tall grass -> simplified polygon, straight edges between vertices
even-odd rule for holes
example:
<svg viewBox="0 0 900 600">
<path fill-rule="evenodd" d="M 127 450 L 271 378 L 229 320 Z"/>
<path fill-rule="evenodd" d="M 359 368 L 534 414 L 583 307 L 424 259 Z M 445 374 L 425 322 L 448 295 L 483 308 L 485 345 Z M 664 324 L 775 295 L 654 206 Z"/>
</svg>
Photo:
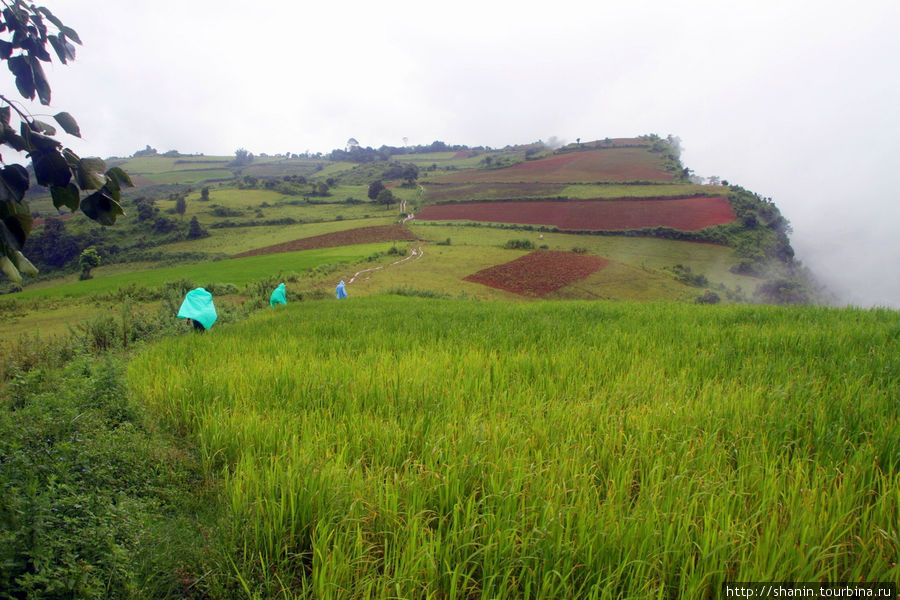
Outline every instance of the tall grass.
<svg viewBox="0 0 900 600">
<path fill-rule="evenodd" d="M 896 581 L 900 576 L 900 479 L 900 405 L 900 318 L 896 312 L 877 310 L 588 303 L 503 304 L 390 296 L 291 305 L 205 335 L 173 339 L 150 349 L 129 367 L 133 390 L 202 448 L 207 471 L 223 479 L 228 532 L 220 547 L 223 572 L 208 577 L 210 595 L 235 585 L 248 597 L 311 598 L 719 598 L 723 581 Z"/>
</svg>

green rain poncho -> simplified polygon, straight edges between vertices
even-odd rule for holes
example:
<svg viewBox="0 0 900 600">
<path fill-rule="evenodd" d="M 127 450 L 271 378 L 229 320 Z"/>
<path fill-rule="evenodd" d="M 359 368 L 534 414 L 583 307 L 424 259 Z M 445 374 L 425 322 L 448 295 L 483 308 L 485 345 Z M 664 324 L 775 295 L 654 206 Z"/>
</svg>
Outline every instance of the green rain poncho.
<svg viewBox="0 0 900 600">
<path fill-rule="evenodd" d="M 274 306 L 278 304 L 286 305 L 286 292 L 285 285 L 286 284 L 282 283 L 277 286 L 270 296 L 270 306 Z"/>
<path fill-rule="evenodd" d="M 211 329 L 217 318 L 217 314 L 212 299 L 212 295 L 202 287 L 189 291 L 186 295 L 179 311 L 177 317 L 191 319 L 198 322 L 207 330 Z"/>
</svg>

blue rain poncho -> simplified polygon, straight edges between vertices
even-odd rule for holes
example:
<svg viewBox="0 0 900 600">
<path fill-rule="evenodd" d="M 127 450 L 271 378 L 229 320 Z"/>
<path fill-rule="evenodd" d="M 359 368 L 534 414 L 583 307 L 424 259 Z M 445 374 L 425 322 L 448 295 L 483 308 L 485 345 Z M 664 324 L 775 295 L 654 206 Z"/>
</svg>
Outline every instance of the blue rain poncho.
<svg viewBox="0 0 900 600">
<path fill-rule="evenodd" d="M 346 298 L 347 294 L 345 288 L 345 284 L 342 279 L 338 285 L 337 284 L 336 291 L 336 295 L 338 299 Z"/>
<path fill-rule="evenodd" d="M 212 299 L 212 295 L 202 287 L 189 291 L 186 295 L 177 316 L 179 318 L 191 319 L 201 324 L 205 330 L 211 329 L 217 318 L 217 314 Z"/>
<path fill-rule="evenodd" d="M 286 305 L 286 290 L 285 285 L 286 284 L 282 283 L 277 286 L 270 296 L 270 306 L 274 306 L 278 304 Z"/>
</svg>

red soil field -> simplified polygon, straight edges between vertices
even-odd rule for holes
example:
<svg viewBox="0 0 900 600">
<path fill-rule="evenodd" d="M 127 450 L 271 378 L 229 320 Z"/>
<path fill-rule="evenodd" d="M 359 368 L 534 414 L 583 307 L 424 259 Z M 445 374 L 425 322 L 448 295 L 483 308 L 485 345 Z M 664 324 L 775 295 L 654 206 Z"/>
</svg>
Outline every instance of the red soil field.
<svg viewBox="0 0 900 600">
<path fill-rule="evenodd" d="M 472 182 L 532 182 L 555 183 L 649 181 L 658 182 L 673 182 L 674 175 L 663 170 L 663 165 L 661 156 L 644 148 L 606 148 L 595 150 L 566 153 L 538 160 L 528 161 L 506 168 L 489 170 L 461 171 L 435 178 L 435 181 L 455 183 Z"/>
<path fill-rule="evenodd" d="M 561 195 L 566 186 L 562 184 L 534 183 L 494 183 L 490 184 L 459 184 L 427 185 L 427 201 L 438 203 L 452 200 L 459 201 L 466 201 L 484 199 L 504 199 L 538 197 L 547 198 Z"/>
<path fill-rule="evenodd" d="M 63 220 L 67 220 L 74 217 L 75 213 L 66 213 L 59 215 L 54 215 L 51 217 Z M 46 218 L 40 217 L 42 218 L 34 218 L 32 223 L 33 227 L 45 224 Z"/>
<path fill-rule="evenodd" d="M 426 206 L 415 216 L 419 220 L 462 220 L 555 226 L 564 230 L 625 230 L 658 227 L 662 226 L 684 231 L 691 231 L 734 221 L 736 217 L 728 201 L 722 196 L 702 196 L 698 197 L 674 199 L 658 198 L 640 199 L 498 202 L 474 202 Z"/>
<path fill-rule="evenodd" d="M 540 250 L 521 257 L 513 261 L 485 269 L 464 278 L 464 280 L 526 296 L 540 297 L 582 279 L 606 266 L 610 261 L 597 256 L 581 255 L 568 252 L 544 250 Z"/>
<path fill-rule="evenodd" d="M 373 226 L 346 230 L 299 239 L 256 249 L 234 255 L 235 258 L 250 256 L 314 249 L 336 247 L 350 245 L 392 241 L 418 241 L 417 237 L 405 227 L 401 225 L 387 225 L 383 226 Z"/>
</svg>

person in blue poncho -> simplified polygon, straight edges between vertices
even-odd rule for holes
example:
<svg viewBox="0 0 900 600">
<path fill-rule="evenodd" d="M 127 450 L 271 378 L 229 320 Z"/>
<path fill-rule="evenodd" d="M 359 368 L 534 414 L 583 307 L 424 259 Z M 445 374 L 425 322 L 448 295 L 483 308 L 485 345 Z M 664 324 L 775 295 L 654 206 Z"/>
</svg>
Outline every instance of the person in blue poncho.
<svg viewBox="0 0 900 600">
<path fill-rule="evenodd" d="M 270 297 L 270 306 L 274 307 L 277 304 L 286 305 L 286 290 L 285 283 L 281 283 L 280 285 L 275 288 Z"/>
<path fill-rule="evenodd" d="M 213 302 L 211 293 L 201 287 L 190 291 L 186 295 L 179 311 L 177 317 L 187 319 L 192 322 L 195 329 L 201 331 L 205 331 L 211 328 L 217 319 L 217 314 Z"/>
<path fill-rule="evenodd" d="M 342 279 L 336 288 L 336 293 L 337 299 L 342 299 L 347 297 L 346 289 L 345 288 L 345 284 L 343 280 Z"/>
</svg>

